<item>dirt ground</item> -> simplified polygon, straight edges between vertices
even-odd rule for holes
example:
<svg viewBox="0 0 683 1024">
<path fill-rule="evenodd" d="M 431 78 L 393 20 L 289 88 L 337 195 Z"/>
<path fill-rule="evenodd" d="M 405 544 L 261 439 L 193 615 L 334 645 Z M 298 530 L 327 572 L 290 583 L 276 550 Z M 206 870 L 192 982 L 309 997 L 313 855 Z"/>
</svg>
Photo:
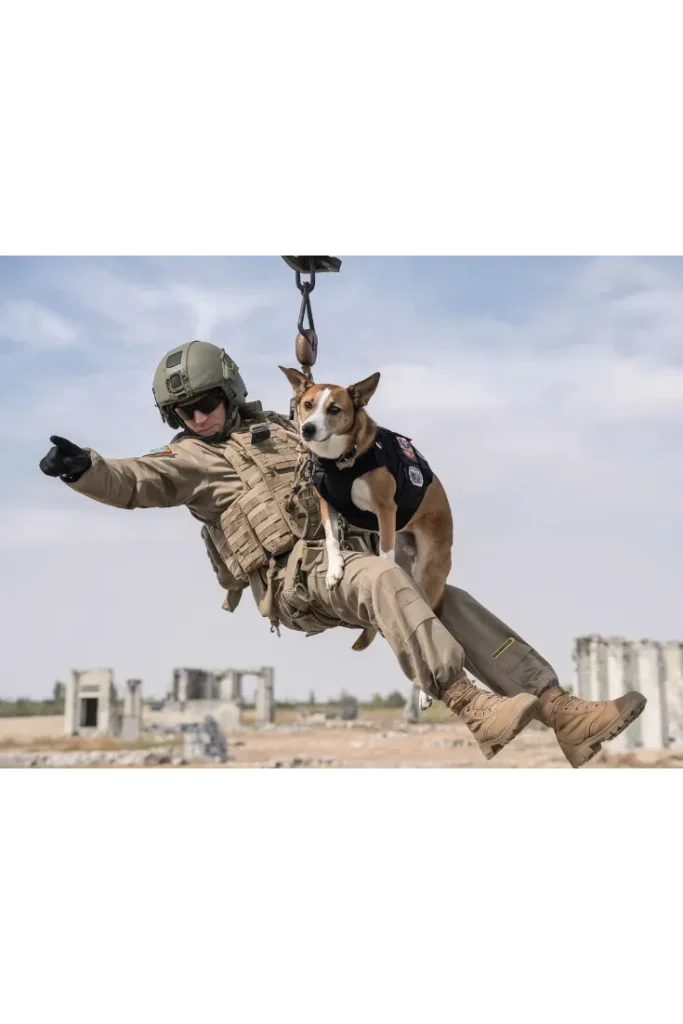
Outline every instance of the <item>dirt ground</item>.
<svg viewBox="0 0 683 1024">
<path fill-rule="evenodd" d="M 324 723 L 304 724 L 290 711 L 278 712 L 275 725 L 257 729 L 249 724 L 249 714 L 245 716 L 248 727 L 227 737 L 231 761 L 224 765 L 196 764 L 191 767 L 267 768 L 569 768 L 552 734 L 540 726 L 530 726 L 490 763 L 486 761 L 466 728 L 457 719 L 429 718 L 429 712 L 418 725 L 405 725 L 398 713 L 384 710 L 378 714 L 369 712 L 353 722 L 334 720 Z M 0 752 L 115 750 L 153 749 L 162 743 L 174 750 L 176 759 L 182 753 L 182 738 L 145 734 L 133 745 L 116 740 L 65 738 L 61 716 L 18 719 L 0 719 Z M 613 752 L 605 748 L 584 770 L 608 768 L 683 768 L 683 750 Z M 153 767 L 174 767 L 174 764 L 160 764 Z"/>
</svg>

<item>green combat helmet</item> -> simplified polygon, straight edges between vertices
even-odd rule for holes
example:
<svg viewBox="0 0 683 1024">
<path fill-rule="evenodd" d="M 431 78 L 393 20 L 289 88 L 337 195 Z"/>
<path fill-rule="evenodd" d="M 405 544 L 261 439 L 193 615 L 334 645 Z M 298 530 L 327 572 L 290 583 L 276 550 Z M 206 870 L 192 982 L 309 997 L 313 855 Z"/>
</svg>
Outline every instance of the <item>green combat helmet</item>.
<svg viewBox="0 0 683 1024">
<path fill-rule="evenodd" d="M 188 404 L 207 392 L 219 388 L 223 391 L 230 408 L 240 407 L 245 404 L 247 391 L 236 364 L 224 350 L 210 343 L 195 340 L 169 351 L 160 362 L 154 375 L 153 386 L 154 399 L 163 421 L 175 430 L 184 426 L 173 410 L 175 406 Z"/>
</svg>

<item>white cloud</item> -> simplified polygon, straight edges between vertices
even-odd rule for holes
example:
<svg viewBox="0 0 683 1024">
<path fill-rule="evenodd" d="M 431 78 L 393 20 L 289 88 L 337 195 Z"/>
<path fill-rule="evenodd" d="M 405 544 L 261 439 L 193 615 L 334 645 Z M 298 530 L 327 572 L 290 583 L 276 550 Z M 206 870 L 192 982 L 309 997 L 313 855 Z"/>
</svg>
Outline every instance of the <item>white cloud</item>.
<svg viewBox="0 0 683 1024">
<path fill-rule="evenodd" d="M 396 416 L 402 409 L 419 410 L 427 415 L 450 414 L 454 423 L 467 415 L 510 417 L 532 413 L 538 418 L 547 418 L 548 410 L 575 416 L 581 428 L 607 421 L 624 421 L 645 418 L 683 420 L 683 367 L 663 366 L 644 356 L 632 357 L 595 348 L 581 347 L 556 351 L 538 356 L 507 350 L 494 357 L 471 351 L 428 363 L 389 364 L 384 371 L 377 395 L 376 405 Z"/>
<path fill-rule="evenodd" d="M 179 341 L 190 340 L 195 337 L 220 343 L 219 333 L 223 327 L 242 323 L 253 314 L 269 308 L 273 302 L 273 295 L 267 291 L 226 286 L 222 288 L 203 287 L 178 281 L 169 281 L 161 285 L 141 284 L 118 277 L 111 271 L 87 267 L 76 276 L 63 278 L 65 290 L 88 312 L 102 316 L 112 325 L 115 339 L 132 346 L 143 346 L 164 351 Z"/>
<path fill-rule="evenodd" d="M 77 343 L 78 333 L 74 325 L 58 314 L 38 302 L 25 300 L 8 300 L 0 303 L 0 337 L 9 341 L 34 348 L 60 348 L 72 346 Z"/>
</svg>

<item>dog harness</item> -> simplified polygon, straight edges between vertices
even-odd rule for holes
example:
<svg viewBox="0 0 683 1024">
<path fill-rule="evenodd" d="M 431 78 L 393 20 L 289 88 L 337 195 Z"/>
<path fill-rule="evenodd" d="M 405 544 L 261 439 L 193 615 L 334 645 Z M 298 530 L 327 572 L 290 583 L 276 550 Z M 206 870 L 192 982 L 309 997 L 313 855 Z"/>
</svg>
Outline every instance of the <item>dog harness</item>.
<svg viewBox="0 0 683 1024">
<path fill-rule="evenodd" d="M 377 516 L 373 513 L 359 508 L 352 502 L 351 491 L 354 480 L 366 473 L 381 466 L 387 467 L 396 481 L 396 530 L 403 529 L 416 512 L 433 477 L 433 473 L 425 459 L 413 446 L 410 439 L 378 426 L 375 441 L 369 450 L 357 458 L 353 465 L 347 466 L 354 456 L 355 449 L 340 460 L 324 459 L 312 454 L 312 466 L 311 479 L 320 496 L 352 525 L 360 529 L 378 532 L 379 528 Z"/>
</svg>

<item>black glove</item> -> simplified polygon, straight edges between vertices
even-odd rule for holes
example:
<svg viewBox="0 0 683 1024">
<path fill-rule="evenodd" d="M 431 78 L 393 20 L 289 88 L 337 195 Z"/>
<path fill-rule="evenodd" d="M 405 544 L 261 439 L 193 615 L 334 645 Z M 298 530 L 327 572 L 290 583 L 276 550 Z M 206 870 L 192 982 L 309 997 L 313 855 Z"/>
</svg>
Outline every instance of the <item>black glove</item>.
<svg viewBox="0 0 683 1024">
<path fill-rule="evenodd" d="M 59 477 L 67 483 L 75 482 L 91 467 L 91 454 L 67 439 L 54 435 L 49 438 L 54 445 L 39 463 L 41 471 L 45 474 L 52 477 Z"/>
</svg>

